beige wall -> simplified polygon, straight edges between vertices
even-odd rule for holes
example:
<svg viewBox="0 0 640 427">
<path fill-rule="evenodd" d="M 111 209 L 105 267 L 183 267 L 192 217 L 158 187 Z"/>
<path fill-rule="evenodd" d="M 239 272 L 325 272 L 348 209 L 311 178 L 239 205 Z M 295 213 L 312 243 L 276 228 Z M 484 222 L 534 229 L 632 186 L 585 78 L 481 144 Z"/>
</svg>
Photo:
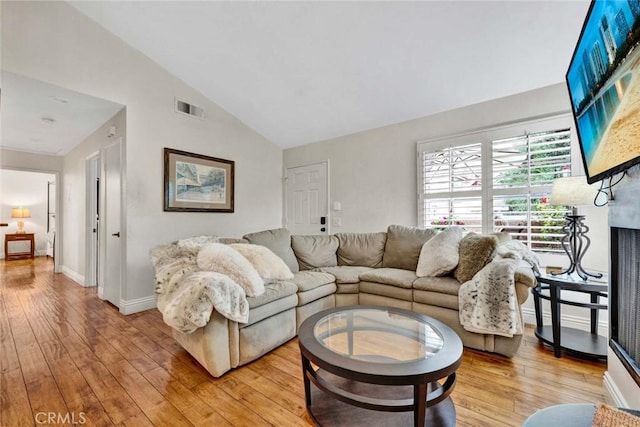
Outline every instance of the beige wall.
<svg viewBox="0 0 640 427">
<path fill-rule="evenodd" d="M 63 161 L 63 157 L 30 153 L 0 148 L 0 168 L 49 172 L 62 170 Z"/>
<path fill-rule="evenodd" d="M 352 135 L 285 150 L 284 155 L 284 168 L 330 159 L 331 201 L 341 201 L 343 211 L 330 213 L 341 217 L 342 227 L 332 231 L 375 231 L 383 229 L 390 224 L 416 225 L 417 219 L 416 142 L 474 131 L 483 128 L 562 111 L 567 112 L 570 107 L 567 95 L 562 84 L 470 106 Z"/>
<path fill-rule="evenodd" d="M 417 142 L 470 132 L 496 126 L 558 113 L 567 113 L 570 109 L 569 98 L 563 83 L 442 113 L 394 125 L 304 146 L 284 150 L 284 168 L 330 160 L 330 202 L 339 201 L 342 207 L 341 212 L 331 211 L 329 215 L 341 218 L 342 227 L 331 227 L 332 232 L 384 231 L 389 224 L 417 225 L 417 171 L 416 150 Z M 584 208 L 588 216 L 587 223 L 592 227 L 591 234 L 599 240 L 606 237 L 606 209 Z M 606 245 L 593 245 L 583 263 L 594 269 L 607 270 Z M 576 161 L 575 166 L 582 168 L 580 162 Z"/>
<path fill-rule="evenodd" d="M 126 272 L 127 281 L 122 298 L 126 300 L 153 298 L 154 280 L 148 252 L 155 245 L 194 235 L 207 234 L 238 236 L 250 231 L 280 226 L 282 216 L 282 151 L 274 145 L 146 57 L 97 25 L 64 2 L 2 2 L 2 66 L 5 70 L 115 102 L 126 106 L 126 211 L 127 215 L 126 244 L 127 261 Z M 235 213 L 163 213 L 163 147 L 169 147 L 236 161 L 235 200 Z M 174 97 L 205 108 L 205 120 L 200 120 L 174 113 Z M 83 178 L 76 171 L 67 175 L 63 185 L 78 189 L 84 186 Z M 70 264 L 81 270 L 81 254 L 66 253 Z M 84 247 L 75 245 L 83 241 L 79 235 L 68 250 L 84 251 Z"/>
</svg>

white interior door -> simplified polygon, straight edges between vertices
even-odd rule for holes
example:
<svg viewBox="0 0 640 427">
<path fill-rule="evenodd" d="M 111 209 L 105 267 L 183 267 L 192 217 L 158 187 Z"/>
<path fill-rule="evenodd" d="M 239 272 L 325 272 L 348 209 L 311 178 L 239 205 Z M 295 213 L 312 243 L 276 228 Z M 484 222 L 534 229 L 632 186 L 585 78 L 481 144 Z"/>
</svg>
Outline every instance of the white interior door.
<svg viewBox="0 0 640 427">
<path fill-rule="evenodd" d="M 102 242 L 102 262 L 99 268 L 99 275 L 102 279 L 103 293 L 103 298 L 109 301 L 116 306 L 120 306 L 121 293 L 123 240 L 121 225 L 121 213 L 122 209 L 121 202 L 122 189 L 121 184 L 121 172 L 122 144 L 120 140 L 104 148 L 102 155 L 102 177 L 101 182 L 104 196 L 100 199 L 102 203 L 101 210 L 102 214 L 100 223 Z"/>
<path fill-rule="evenodd" d="M 327 234 L 329 230 L 328 205 L 328 162 L 302 166 L 286 169 L 286 227 L 294 234 Z"/>
<path fill-rule="evenodd" d="M 87 254 L 85 272 L 85 286 L 91 287 L 98 286 L 99 246 L 98 234 L 99 226 L 99 204 L 100 188 L 99 184 L 100 174 L 100 154 L 95 154 L 87 159 L 86 164 L 86 173 L 87 177 L 86 184 L 87 201 L 86 226 L 86 242 L 87 246 L 86 251 Z M 102 288 L 98 288 L 102 292 Z"/>
</svg>

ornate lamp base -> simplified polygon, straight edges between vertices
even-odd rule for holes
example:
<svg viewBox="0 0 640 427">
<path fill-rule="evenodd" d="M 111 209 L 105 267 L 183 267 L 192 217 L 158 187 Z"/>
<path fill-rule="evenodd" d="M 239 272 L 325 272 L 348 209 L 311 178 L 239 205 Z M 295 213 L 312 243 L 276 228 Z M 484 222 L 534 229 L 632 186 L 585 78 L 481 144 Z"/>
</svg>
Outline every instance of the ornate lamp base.
<svg viewBox="0 0 640 427">
<path fill-rule="evenodd" d="M 581 265 L 582 258 L 590 245 L 590 240 L 586 234 L 590 229 L 583 223 L 585 216 L 581 215 L 566 215 L 566 223 L 563 227 L 565 235 L 562 239 L 561 243 L 570 260 L 570 266 L 565 270 L 559 273 L 551 273 L 555 275 L 577 273 L 585 282 L 589 277 L 598 278 L 603 277 L 602 273 L 595 273 L 587 272 Z"/>
</svg>

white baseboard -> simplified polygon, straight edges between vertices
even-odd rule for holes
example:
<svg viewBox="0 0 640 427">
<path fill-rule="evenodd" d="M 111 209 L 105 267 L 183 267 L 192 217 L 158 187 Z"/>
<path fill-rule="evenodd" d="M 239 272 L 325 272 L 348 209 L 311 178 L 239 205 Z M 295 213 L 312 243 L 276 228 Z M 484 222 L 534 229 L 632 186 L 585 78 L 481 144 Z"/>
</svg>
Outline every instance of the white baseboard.
<svg viewBox="0 0 640 427">
<path fill-rule="evenodd" d="M 630 407 L 628 403 L 624 397 L 621 391 L 616 384 L 612 377 L 607 370 L 604 375 L 604 389 L 605 401 L 609 404 L 615 407 L 619 407 L 626 408 Z"/>
<path fill-rule="evenodd" d="M 563 327 L 568 327 L 586 331 L 590 331 L 590 317 L 585 317 L 561 314 L 561 318 L 560 322 Z M 522 311 L 525 324 L 536 325 L 535 312 L 534 308 L 522 307 Z M 598 334 L 604 336 L 608 336 L 608 319 L 606 313 L 601 313 L 599 322 L 598 323 Z M 546 312 L 542 314 L 545 325 L 551 324 L 551 314 Z"/>
<path fill-rule="evenodd" d="M 84 275 L 82 275 L 71 269 L 66 266 L 63 265 L 61 269 L 62 273 L 63 274 L 80 285 L 84 287 L 85 285 L 85 279 Z"/>
<path fill-rule="evenodd" d="M 131 314 L 152 309 L 157 307 L 156 296 L 150 296 L 131 300 L 120 300 L 120 308 L 119 306 L 120 313 L 127 315 L 127 314 Z"/>
</svg>

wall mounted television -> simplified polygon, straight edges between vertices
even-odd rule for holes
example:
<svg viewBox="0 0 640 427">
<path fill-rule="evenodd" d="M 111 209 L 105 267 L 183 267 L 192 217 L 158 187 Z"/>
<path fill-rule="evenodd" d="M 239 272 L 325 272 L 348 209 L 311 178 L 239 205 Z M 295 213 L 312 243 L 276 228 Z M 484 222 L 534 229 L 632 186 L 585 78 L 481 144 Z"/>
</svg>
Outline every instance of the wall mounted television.
<svg viewBox="0 0 640 427">
<path fill-rule="evenodd" d="M 583 161 L 588 182 L 593 183 L 623 171 L 640 162 L 640 0 L 592 0 L 591 4 L 569 66 L 566 76 Z"/>
</svg>

